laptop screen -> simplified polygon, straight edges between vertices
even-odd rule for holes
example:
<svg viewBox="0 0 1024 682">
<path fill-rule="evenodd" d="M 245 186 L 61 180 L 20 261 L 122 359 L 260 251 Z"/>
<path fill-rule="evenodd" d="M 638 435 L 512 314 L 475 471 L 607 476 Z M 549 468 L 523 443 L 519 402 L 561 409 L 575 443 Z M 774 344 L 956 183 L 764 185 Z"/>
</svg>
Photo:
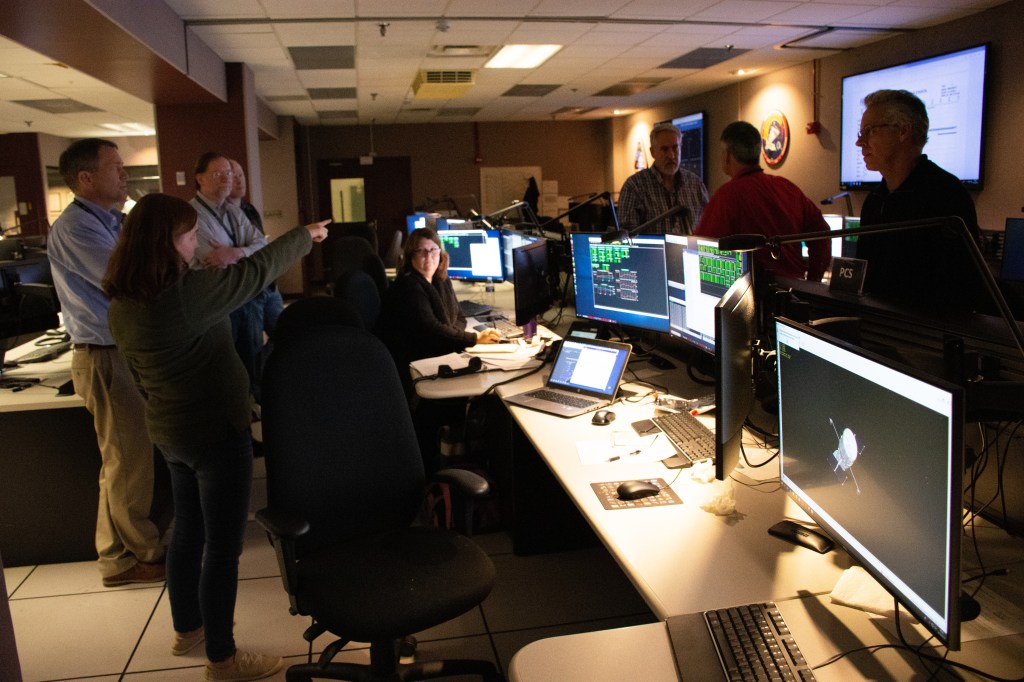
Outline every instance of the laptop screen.
<svg viewBox="0 0 1024 682">
<path fill-rule="evenodd" d="M 563 342 L 549 380 L 549 385 L 564 389 L 582 391 L 592 394 L 598 393 L 610 397 L 614 395 L 630 353 L 628 346 L 598 344 L 592 341 L 567 338 Z"/>
</svg>

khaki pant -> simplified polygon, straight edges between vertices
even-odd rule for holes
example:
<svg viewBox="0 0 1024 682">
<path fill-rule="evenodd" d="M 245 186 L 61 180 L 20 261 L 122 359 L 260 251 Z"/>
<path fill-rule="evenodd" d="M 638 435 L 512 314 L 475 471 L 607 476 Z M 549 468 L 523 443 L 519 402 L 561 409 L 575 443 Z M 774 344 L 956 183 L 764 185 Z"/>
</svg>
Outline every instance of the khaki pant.
<svg viewBox="0 0 1024 682">
<path fill-rule="evenodd" d="M 122 355 L 114 348 L 92 348 L 74 350 L 72 362 L 72 374 L 76 393 L 81 396 L 93 417 L 102 462 L 99 477 L 99 500 L 95 541 L 100 572 L 106 578 L 127 570 L 140 561 L 150 563 L 162 560 L 164 551 L 157 526 L 151 519 L 154 490 L 153 446 L 149 439 L 145 419 L 145 402 Z"/>
</svg>

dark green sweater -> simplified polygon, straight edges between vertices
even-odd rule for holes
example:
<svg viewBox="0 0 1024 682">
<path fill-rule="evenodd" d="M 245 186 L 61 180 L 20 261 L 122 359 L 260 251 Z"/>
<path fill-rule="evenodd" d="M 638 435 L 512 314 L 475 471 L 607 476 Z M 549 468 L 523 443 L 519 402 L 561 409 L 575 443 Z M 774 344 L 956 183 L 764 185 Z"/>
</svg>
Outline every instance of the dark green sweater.
<svg viewBox="0 0 1024 682">
<path fill-rule="evenodd" d="M 147 397 L 146 420 L 153 443 L 180 447 L 214 443 L 246 430 L 250 425 L 249 379 L 233 345 L 229 314 L 268 286 L 298 258 L 309 252 L 312 244 L 308 230 L 299 227 L 283 235 L 258 252 L 225 269 L 183 270 L 179 281 L 154 301 L 146 304 L 120 299 L 112 300 L 109 312 L 109 324 L 116 344 L 135 373 Z"/>
</svg>

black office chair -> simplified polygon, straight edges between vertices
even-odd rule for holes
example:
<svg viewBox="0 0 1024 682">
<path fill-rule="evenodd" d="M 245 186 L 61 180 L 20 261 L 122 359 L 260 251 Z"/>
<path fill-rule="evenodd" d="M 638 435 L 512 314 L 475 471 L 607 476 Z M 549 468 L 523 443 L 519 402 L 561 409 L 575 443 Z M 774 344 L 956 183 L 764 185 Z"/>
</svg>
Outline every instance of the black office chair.
<svg viewBox="0 0 1024 682">
<path fill-rule="evenodd" d="M 478 675 L 487 680 L 501 679 L 491 662 L 459 659 L 398 664 L 398 645 L 404 638 L 449 620 L 477 606 L 490 593 L 496 574 L 489 557 L 468 539 L 448 530 L 412 526 L 425 489 L 423 464 L 394 363 L 382 343 L 366 330 L 334 324 L 317 324 L 301 330 L 292 328 L 279 338 L 264 370 L 263 426 L 269 505 L 256 515 L 274 543 L 293 614 L 309 615 L 313 621 L 304 636 L 310 643 L 310 661 L 287 670 L 289 682 L 319 678 L 358 680 L 418 680 L 450 675 Z M 470 472 L 454 470 L 433 477 L 475 496 L 486 494 L 487 482 Z M 370 665 L 330 661 L 349 641 L 370 642 Z M 312 640 L 327 631 L 341 638 L 326 647 L 316 663 L 312 662 Z M 339 300 L 332 307 L 346 305 Z"/>
<path fill-rule="evenodd" d="M 336 286 L 338 278 L 347 272 L 357 270 L 367 273 L 373 280 L 377 286 L 379 295 L 383 297 L 388 285 L 384 264 L 381 258 L 364 238 L 352 236 L 341 236 L 331 240 L 329 258 L 330 270 L 329 281 Z"/>
<path fill-rule="evenodd" d="M 334 296 L 350 303 L 360 314 L 364 328 L 372 331 L 375 327 L 381 308 L 382 301 L 377 284 L 369 274 L 361 270 L 351 270 L 344 273 L 336 280 L 334 288 Z"/>
</svg>

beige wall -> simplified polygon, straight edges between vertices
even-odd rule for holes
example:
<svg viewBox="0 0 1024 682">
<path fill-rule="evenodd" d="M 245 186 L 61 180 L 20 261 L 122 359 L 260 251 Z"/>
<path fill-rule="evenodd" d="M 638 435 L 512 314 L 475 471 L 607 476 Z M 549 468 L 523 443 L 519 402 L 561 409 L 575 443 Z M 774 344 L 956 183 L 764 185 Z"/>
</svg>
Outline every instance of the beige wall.
<svg viewBox="0 0 1024 682">
<path fill-rule="evenodd" d="M 260 187 L 263 205 L 258 204 L 254 197 L 253 202 L 262 213 L 266 234 L 272 239 L 299 224 L 293 127 L 289 121 L 280 121 L 279 136 L 276 140 L 262 140 L 259 145 Z M 302 279 L 301 266 L 297 263 L 277 281 L 283 294 L 302 294 Z"/>
<path fill-rule="evenodd" d="M 708 127 L 707 176 L 709 191 L 719 187 L 726 179 L 721 170 L 717 141 L 724 126 L 739 118 L 758 125 L 773 108 L 783 111 L 790 123 L 791 143 L 786 161 L 774 171 L 796 183 L 815 201 L 839 192 L 839 143 L 841 92 L 841 79 L 845 76 L 914 59 L 990 42 L 985 134 L 984 189 L 973 193 L 982 229 L 1002 229 L 1008 216 L 1019 216 L 1024 208 L 1024 189 L 1017 155 L 1024 146 L 1024 130 L 1018 121 L 1024 110 L 1024 81 L 1019 74 L 1024 62 L 1024 43 L 1018 35 L 1024 23 L 1024 0 L 1017 1 L 941 26 L 907 34 L 818 60 L 821 134 L 808 136 L 804 126 L 813 119 L 813 64 L 799 65 L 614 121 L 612 158 L 615 185 L 619 186 L 632 171 L 637 137 L 646 134 L 653 122 L 704 110 Z M 853 192 L 854 211 L 858 214 L 866 192 Z"/>
<path fill-rule="evenodd" d="M 411 157 L 413 205 L 421 205 L 428 198 L 471 194 L 480 198 L 480 167 L 541 166 L 544 181 L 558 180 L 559 195 L 568 196 L 617 189 L 611 185 L 610 153 L 612 148 L 610 121 L 567 122 L 551 121 L 521 123 L 470 123 L 375 126 L 373 130 L 373 151 L 382 156 L 407 156 Z M 313 169 L 317 160 L 336 158 L 353 158 L 370 153 L 370 130 L 368 125 L 304 128 L 310 139 L 309 148 L 313 150 Z M 474 127 L 478 131 L 480 164 L 476 162 L 478 150 L 474 141 Z"/>
</svg>

